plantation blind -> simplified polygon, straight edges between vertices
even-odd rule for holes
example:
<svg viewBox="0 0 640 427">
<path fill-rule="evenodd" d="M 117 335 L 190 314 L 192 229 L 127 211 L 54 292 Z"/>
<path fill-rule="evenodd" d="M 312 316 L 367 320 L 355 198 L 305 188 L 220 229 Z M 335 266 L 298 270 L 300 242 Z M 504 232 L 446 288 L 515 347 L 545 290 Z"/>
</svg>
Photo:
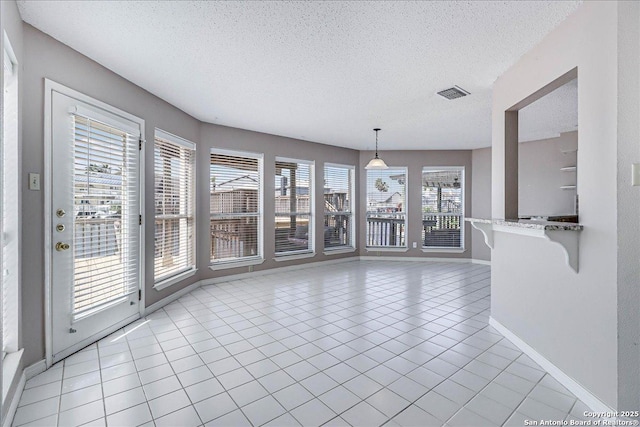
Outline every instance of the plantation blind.
<svg viewBox="0 0 640 427">
<path fill-rule="evenodd" d="M 434 168 L 424 167 L 422 173 L 422 244 L 423 248 L 462 248 L 464 243 L 463 235 L 464 211 L 464 168 Z"/>
<path fill-rule="evenodd" d="M 406 247 L 406 198 L 406 182 L 407 168 L 391 168 L 384 170 L 367 170 L 367 205 L 366 218 L 367 222 L 366 231 L 366 246 L 371 247 Z"/>
<path fill-rule="evenodd" d="M 139 144 L 140 134 L 123 126 L 108 124 L 91 118 L 91 112 L 82 115 L 79 111 L 73 115 L 74 129 L 74 233 L 72 249 L 74 257 L 73 286 L 73 316 L 77 318 L 116 301 L 138 290 L 139 228 Z"/>
<path fill-rule="evenodd" d="M 313 219 L 312 215 L 313 197 L 312 175 L 313 171 L 313 163 L 309 161 L 276 158 L 275 166 L 276 170 L 275 177 L 275 255 L 283 255 L 297 253 L 307 253 L 313 251 Z"/>
<path fill-rule="evenodd" d="M 154 145 L 154 171 L 155 179 L 154 190 L 155 198 L 155 236 L 154 269 L 156 283 L 172 278 L 180 274 L 195 269 L 195 161 L 196 147 L 194 143 L 156 129 Z"/>
<path fill-rule="evenodd" d="M 325 164 L 324 169 L 324 248 L 338 248 L 353 247 L 353 232 L 354 228 L 353 219 L 353 208 L 354 180 L 355 170 L 354 166 L 348 166 Z"/>
<path fill-rule="evenodd" d="M 262 222 L 262 155 L 251 153 L 212 149 L 210 156 L 210 206 L 211 260 L 213 264 L 238 262 L 262 258 L 262 238 L 261 234 Z"/>
</svg>

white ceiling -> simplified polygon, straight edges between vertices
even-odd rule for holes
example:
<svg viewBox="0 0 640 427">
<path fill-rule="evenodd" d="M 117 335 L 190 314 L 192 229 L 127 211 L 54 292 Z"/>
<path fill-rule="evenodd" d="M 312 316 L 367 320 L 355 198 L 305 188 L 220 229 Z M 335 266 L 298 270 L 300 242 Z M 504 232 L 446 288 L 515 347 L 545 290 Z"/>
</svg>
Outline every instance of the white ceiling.
<svg viewBox="0 0 640 427">
<path fill-rule="evenodd" d="M 496 78 L 577 8 L 579 1 L 476 1 L 434 2 L 360 1 L 254 2 L 232 1 L 21 1 L 17 1 L 23 20 L 202 121 L 357 149 L 373 149 L 375 139 L 372 128 L 380 126 L 380 149 L 464 149 L 490 146 L 491 87 Z M 472 94 L 449 102 L 434 93 L 458 84 Z"/>
</svg>

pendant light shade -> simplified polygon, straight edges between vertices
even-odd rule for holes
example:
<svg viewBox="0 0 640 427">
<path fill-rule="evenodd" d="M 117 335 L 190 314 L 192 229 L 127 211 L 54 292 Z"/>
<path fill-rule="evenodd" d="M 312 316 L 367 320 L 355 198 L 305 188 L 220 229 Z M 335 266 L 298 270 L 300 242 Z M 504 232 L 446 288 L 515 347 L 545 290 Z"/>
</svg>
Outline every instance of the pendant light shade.
<svg viewBox="0 0 640 427">
<path fill-rule="evenodd" d="M 378 128 L 373 129 L 376 133 L 376 146 L 375 157 L 369 161 L 369 162 L 365 167 L 365 169 L 370 170 L 381 170 L 388 169 L 388 167 L 384 161 L 378 156 L 378 132 L 382 129 Z"/>
</svg>

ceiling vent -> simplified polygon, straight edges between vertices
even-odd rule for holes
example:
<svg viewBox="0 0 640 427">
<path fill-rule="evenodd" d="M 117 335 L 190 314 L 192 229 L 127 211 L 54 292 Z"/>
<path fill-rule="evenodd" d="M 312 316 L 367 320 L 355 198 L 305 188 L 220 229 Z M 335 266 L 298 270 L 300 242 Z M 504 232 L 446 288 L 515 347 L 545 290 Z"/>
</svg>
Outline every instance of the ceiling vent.
<svg viewBox="0 0 640 427">
<path fill-rule="evenodd" d="M 466 96 L 470 94 L 469 92 L 457 86 L 453 86 L 453 87 L 437 92 L 437 94 L 449 100 L 454 100 L 452 99 L 460 98 Z"/>
</svg>

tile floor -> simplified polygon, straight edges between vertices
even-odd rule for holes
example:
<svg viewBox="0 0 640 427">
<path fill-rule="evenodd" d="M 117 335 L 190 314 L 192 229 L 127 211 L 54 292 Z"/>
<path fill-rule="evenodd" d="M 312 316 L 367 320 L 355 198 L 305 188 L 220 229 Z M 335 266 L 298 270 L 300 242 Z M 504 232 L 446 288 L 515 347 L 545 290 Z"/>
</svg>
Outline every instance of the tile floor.
<svg viewBox="0 0 640 427">
<path fill-rule="evenodd" d="M 356 261 L 289 272 L 273 273 L 200 288 L 135 323 L 72 356 L 27 382 L 13 425 L 205 426 L 348 426 L 522 426 L 525 419 L 550 420 L 580 419 L 586 406 L 488 325 L 490 301 L 490 267 L 472 264 Z"/>
</svg>

